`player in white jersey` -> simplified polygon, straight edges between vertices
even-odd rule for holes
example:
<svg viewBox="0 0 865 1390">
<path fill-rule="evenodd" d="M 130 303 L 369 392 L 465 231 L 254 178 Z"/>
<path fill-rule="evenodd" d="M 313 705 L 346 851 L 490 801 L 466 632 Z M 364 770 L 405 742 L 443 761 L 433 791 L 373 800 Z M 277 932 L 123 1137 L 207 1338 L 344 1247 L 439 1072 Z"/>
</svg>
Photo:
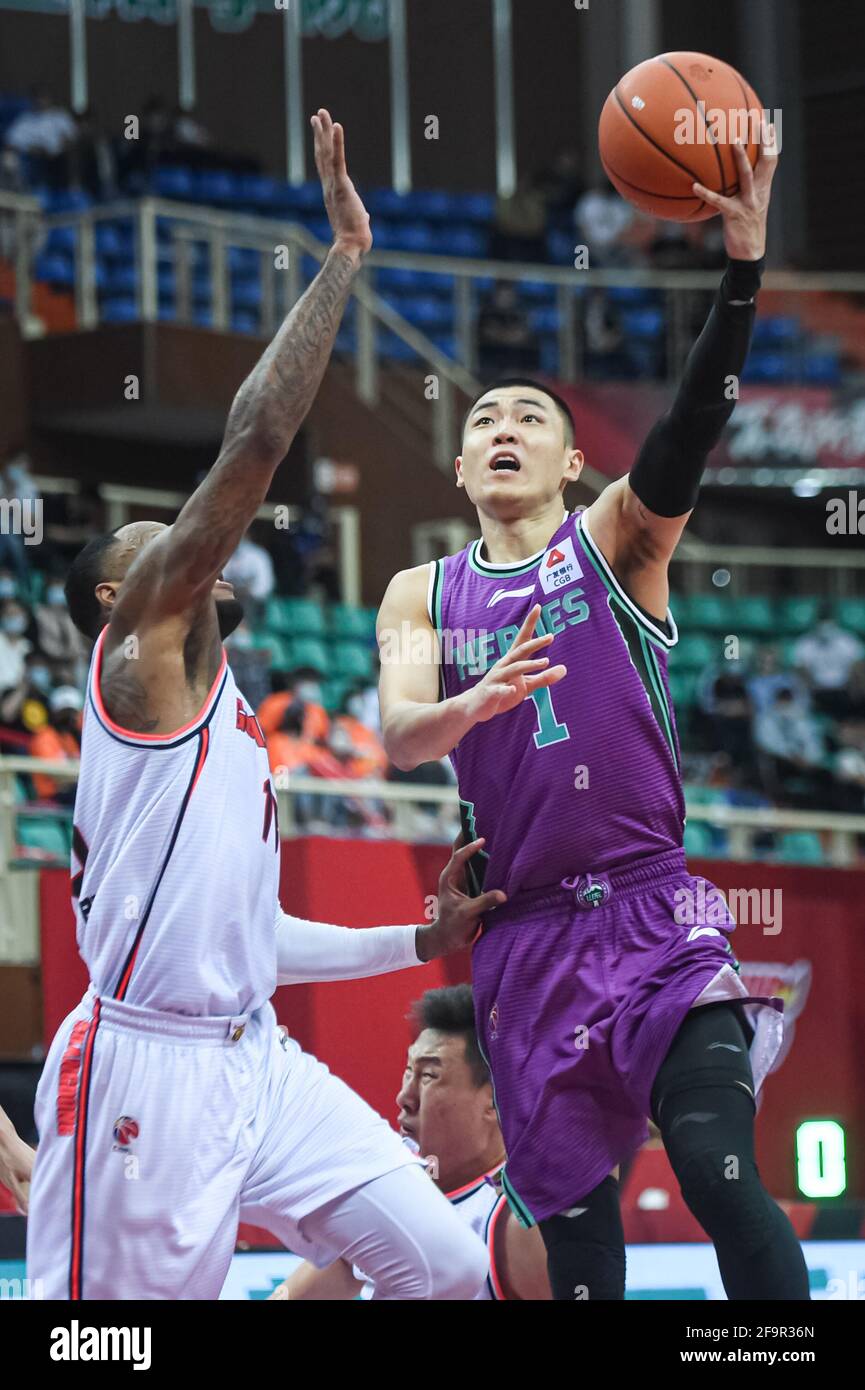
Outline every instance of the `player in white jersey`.
<svg viewBox="0 0 865 1390">
<path fill-rule="evenodd" d="M 409 1052 L 397 1099 L 400 1130 L 407 1144 L 424 1155 L 431 1178 L 446 1196 L 463 1225 L 483 1239 L 489 1254 L 489 1274 L 474 1299 L 551 1300 L 545 1245 L 538 1230 L 519 1225 L 501 1189 L 500 1176 L 506 1155 L 493 1099 L 489 1070 L 478 1046 L 471 986 L 461 985 L 427 991 L 412 1009 L 413 1017 L 420 1030 Z M 372 1297 L 374 1282 L 364 1278 L 359 1267 L 341 1259 L 325 1270 L 304 1263 L 270 1295 L 275 1300 L 341 1300 Z"/>
<path fill-rule="evenodd" d="M 240 1216 L 272 1231 L 288 1246 L 323 1264 L 343 1255 L 363 1262 L 383 1298 L 471 1298 L 486 1276 L 486 1255 L 383 1119 L 277 1028 L 269 998 L 278 982 L 361 976 L 401 968 L 469 942 L 482 912 L 505 895 L 470 901 L 453 886 L 467 854 L 452 859 L 439 918 L 432 928 L 398 927 L 354 931 L 287 918 L 278 903 L 279 834 L 264 737 L 228 666 L 222 640 L 239 622 L 243 611 L 220 573 L 262 503 L 320 384 L 355 276 L 371 241 L 368 216 L 346 172 L 342 129 L 322 110 L 313 119 L 317 163 L 335 241 L 320 271 L 233 400 L 219 459 L 171 527 L 140 521 L 90 543 L 73 563 L 65 588 L 72 618 L 95 643 L 89 674 L 74 832 L 72 889 L 79 949 L 90 972 L 91 988 L 55 1036 L 36 1095 L 38 1135 L 28 1228 L 28 1276 L 41 1279 L 48 1298 L 216 1298 L 224 1281 Z"/>
</svg>

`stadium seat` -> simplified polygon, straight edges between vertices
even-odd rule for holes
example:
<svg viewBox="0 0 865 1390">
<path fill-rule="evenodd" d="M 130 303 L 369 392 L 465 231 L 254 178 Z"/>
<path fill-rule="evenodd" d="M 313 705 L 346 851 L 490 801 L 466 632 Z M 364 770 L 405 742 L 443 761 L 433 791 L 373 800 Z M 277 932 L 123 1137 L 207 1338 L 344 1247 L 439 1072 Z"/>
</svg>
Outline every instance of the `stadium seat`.
<svg viewBox="0 0 865 1390">
<path fill-rule="evenodd" d="M 728 629 L 733 619 L 733 606 L 729 600 L 716 593 L 687 595 L 686 604 L 687 618 L 682 618 L 693 628 L 704 628 L 717 631 Z"/>
<path fill-rule="evenodd" d="M 349 680 L 373 680 L 377 669 L 373 650 L 361 647 L 354 643 L 339 642 L 334 645 L 332 671 L 333 675 Z"/>
<path fill-rule="evenodd" d="M 825 858 L 819 837 L 816 833 L 807 831 L 785 832 L 780 839 L 779 856 L 781 862 L 791 864 L 802 864 L 818 866 L 825 864 Z"/>
<path fill-rule="evenodd" d="M 69 858 L 71 847 L 71 834 L 64 821 L 60 820 L 56 816 L 28 814 L 17 817 L 16 837 L 18 844 L 23 847 L 42 851 L 46 856 L 52 855 L 65 861 Z"/>
<path fill-rule="evenodd" d="M 765 351 L 752 351 L 741 374 L 741 382 L 746 383 L 769 383 L 790 384 L 796 380 L 796 372 L 792 360 L 784 353 Z"/>
<path fill-rule="evenodd" d="M 807 355 L 805 359 L 802 376 L 805 383 L 813 385 L 836 385 L 840 384 L 842 376 L 841 362 L 837 353 L 821 353 L 815 352 Z"/>
<path fill-rule="evenodd" d="M 106 299 L 100 304 L 100 316 L 102 321 L 110 323 L 126 323 L 136 321 L 139 317 L 138 303 L 133 296 L 118 296 Z"/>
<path fill-rule="evenodd" d="M 773 601 L 764 595 L 747 595 L 737 599 L 735 605 L 733 623 L 737 630 L 763 635 L 767 635 L 774 631 L 776 627 Z"/>
<path fill-rule="evenodd" d="M 242 199 L 238 177 L 225 170 L 201 170 L 193 172 L 190 198 L 203 203 L 226 206 L 240 204 Z"/>
<path fill-rule="evenodd" d="M 470 226 L 449 226 L 440 228 L 433 232 L 436 252 L 440 254 L 476 258 L 484 258 L 489 252 L 489 236 L 483 229 Z"/>
<path fill-rule="evenodd" d="M 804 596 L 788 595 L 778 600 L 776 608 L 776 630 L 785 634 L 801 634 L 814 626 L 818 619 L 821 601 L 815 596 Z"/>
<path fill-rule="evenodd" d="M 192 201 L 196 197 L 194 178 L 192 170 L 183 166 L 167 166 L 155 168 L 151 177 L 151 190 L 157 196 L 185 201 Z"/>
<path fill-rule="evenodd" d="M 686 822 L 684 830 L 684 848 L 687 857 L 706 857 L 712 855 L 713 839 L 710 827 L 700 821 Z"/>
<path fill-rule="evenodd" d="M 838 602 L 836 610 L 837 621 L 840 625 L 861 636 L 865 636 L 865 602 L 860 598 L 844 598 Z"/>
<path fill-rule="evenodd" d="M 376 610 L 358 608 L 350 605 L 332 604 L 329 611 L 331 631 L 336 638 L 344 640 L 357 640 L 368 642 L 375 637 Z"/>
<path fill-rule="evenodd" d="M 682 635 L 670 655 L 670 668 L 677 673 L 684 671 L 699 671 L 721 655 L 720 646 L 717 640 L 713 640 L 703 633 L 691 632 Z"/>
<path fill-rule="evenodd" d="M 231 313 L 230 326 L 231 332 L 245 334 L 258 334 L 261 330 L 258 314 L 239 309 Z"/>
<path fill-rule="evenodd" d="M 269 629 L 294 637 L 322 637 L 326 631 L 325 615 L 321 605 L 312 599 L 272 596 L 267 602 L 265 610 L 265 619 Z"/>
<path fill-rule="evenodd" d="M 694 703 L 699 678 L 697 672 L 687 672 L 671 670 L 668 676 L 671 697 L 675 707 L 679 709 L 685 709 Z"/>
<path fill-rule="evenodd" d="M 284 658 L 287 670 L 308 668 L 316 671 L 323 675 L 332 674 L 349 674 L 338 669 L 337 664 L 331 662 L 327 647 L 324 642 L 313 637 L 306 637 L 286 641 L 285 646 Z"/>
<path fill-rule="evenodd" d="M 631 309 L 623 311 L 621 315 L 622 328 L 629 338 L 644 339 L 655 339 L 661 337 L 664 331 L 664 316 L 661 309 L 649 307 L 641 309 Z"/>
<path fill-rule="evenodd" d="M 34 266 L 34 275 L 37 280 L 44 283 L 65 288 L 73 286 L 75 281 L 74 262 L 70 256 L 58 253 L 43 252 L 36 258 Z"/>
<path fill-rule="evenodd" d="M 788 347 L 795 346 L 801 336 L 801 325 L 796 317 L 775 315 L 766 317 L 758 316 L 755 322 L 752 341 L 753 347 L 758 349 Z"/>
</svg>

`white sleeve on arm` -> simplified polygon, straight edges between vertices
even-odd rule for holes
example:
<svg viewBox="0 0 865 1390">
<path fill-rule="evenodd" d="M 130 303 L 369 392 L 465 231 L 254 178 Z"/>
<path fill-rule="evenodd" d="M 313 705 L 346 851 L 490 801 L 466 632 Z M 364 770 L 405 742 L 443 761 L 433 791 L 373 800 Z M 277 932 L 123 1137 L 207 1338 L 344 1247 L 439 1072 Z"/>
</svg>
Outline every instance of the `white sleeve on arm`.
<svg viewBox="0 0 865 1390">
<path fill-rule="evenodd" d="M 359 929 L 308 921 L 286 915 L 277 904 L 275 929 L 277 948 L 277 983 L 281 985 L 366 978 L 422 964 L 416 953 L 416 925 L 385 926 Z"/>
</svg>

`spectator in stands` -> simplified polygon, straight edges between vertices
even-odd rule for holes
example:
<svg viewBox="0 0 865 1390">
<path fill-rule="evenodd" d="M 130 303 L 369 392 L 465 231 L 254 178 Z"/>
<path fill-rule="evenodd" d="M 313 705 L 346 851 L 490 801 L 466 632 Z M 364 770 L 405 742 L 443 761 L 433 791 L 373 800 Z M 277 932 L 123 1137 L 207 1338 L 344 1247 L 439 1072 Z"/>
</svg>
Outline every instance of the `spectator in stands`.
<svg viewBox="0 0 865 1390">
<path fill-rule="evenodd" d="M 778 691 L 772 703 L 755 721 L 755 741 L 761 754 L 767 790 L 777 800 L 805 807 L 831 807 L 831 776 L 824 765 L 826 754 L 823 737 L 815 718 L 789 687 Z"/>
<path fill-rule="evenodd" d="M 583 326 L 585 357 L 585 373 L 587 377 L 630 379 L 635 376 L 635 368 L 618 312 L 601 288 L 591 289 L 585 299 Z"/>
<path fill-rule="evenodd" d="M 590 268 L 631 266 L 635 259 L 633 249 L 628 245 L 627 236 L 634 226 L 635 214 L 630 205 L 622 199 L 608 181 L 603 180 L 579 199 L 574 210 L 574 221 L 578 242 L 588 248 Z"/>
<path fill-rule="evenodd" d="M 48 703 L 53 686 L 52 675 L 48 661 L 42 653 L 34 649 L 27 653 L 21 678 L 16 684 L 4 691 L 0 688 L 0 725 L 27 741 L 25 746 L 29 749 L 29 736 L 48 720 Z"/>
<path fill-rule="evenodd" d="M 538 341 L 529 324 L 528 318 L 520 303 L 517 285 L 511 281 L 497 281 L 486 302 L 481 307 L 478 324 L 478 342 L 481 370 L 489 375 L 523 371 L 535 371 L 538 366 Z"/>
<path fill-rule="evenodd" d="M 383 778 L 386 774 L 389 764 L 380 735 L 365 724 L 360 716 L 363 712 L 363 695 L 359 690 L 345 694 L 340 711 L 331 726 L 330 747 L 341 756 L 343 750 L 347 750 L 347 765 L 345 775 L 360 778 Z"/>
<path fill-rule="evenodd" d="M 124 138 L 119 141 L 117 147 L 118 174 L 121 183 L 128 191 L 137 192 L 155 167 L 169 157 L 173 146 L 173 124 L 171 112 L 160 97 L 152 96 L 145 104 L 141 115 L 137 139 Z"/>
<path fill-rule="evenodd" d="M 700 699 L 710 747 L 725 755 L 739 782 L 747 784 L 754 780 L 756 773 L 756 755 L 752 731 L 753 711 L 743 672 L 738 663 L 726 663 L 711 677 Z"/>
<path fill-rule="evenodd" d="M 64 762 L 77 760 L 80 756 L 83 699 L 78 689 L 72 686 L 61 686 L 52 692 L 49 702 L 50 719 L 31 736 L 30 754 L 35 758 Z M 46 774 L 34 773 L 32 778 L 37 797 L 70 806 L 74 804 L 76 787 L 74 783 L 58 783 Z"/>
<path fill-rule="evenodd" d="M 113 145 L 93 106 L 88 107 L 75 115 L 76 135 L 74 143 L 70 150 L 70 179 L 72 186 L 83 190 L 96 200 L 104 200 L 115 196 L 117 191 L 117 164 Z"/>
<path fill-rule="evenodd" d="M 6 131 L 4 146 L 29 165 L 30 182 L 60 189 L 68 187 L 70 172 L 70 153 L 77 136 L 76 124 L 70 112 L 55 101 L 46 87 L 34 88 L 32 108 L 16 117 Z"/>
<path fill-rule="evenodd" d="M 837 728 L 837 749 L 832 760 L 832 769 L 836 782 L 837 794 L 835 808 L 843 812 L 861 815 L 865 809 L 865 719 L 857 718 L 843 721 Z"/>
<path fill-rule="evenodd" d="M 865 657 L 865 647 L 860 639 L 838 625 L 827 607 L 814 630 L 801 638 L 796 644 L 793 654 L 794 666 L 807 674 L 813 691 L 815 704 L 819 710 L 835 717 L 844 717 L 850 710 L 851 700 L 846 688 L 854 666 Z"/>
<path fill-rule="evenodd" d="M 302 728 L 303 738 L 310 743 L 324 745 L 328 736 L 331 721 L 323 705 L 319 671 L 309 667 L 296 669 L 288 673 L 275 672 L 273 676 L 273 691 L 262 700 L 257 709 L 256 716 L 266 738 L 281 727 L 281 723 L 289 708 L 297 704 L 302 712 Z"/>
<path fill-rule="evenodd" d="M 530 175 L 525 174 L 520 178 L 516 191 L 510 196 L 497 198 L 491 241 L 491 255 L 495 259 L 536 263 L 545 260 L 545 237 L 547 214 L 546 202 L 542 192 L 535 185 Z"/>
<path fill-rule="evenodd" d="M 760 648 L 755 657 L 753 674 L 747 680 L 747 690 L 753 706 L 755 715 L 759 715 L 771 707 L 779 691 L 786 689 L 792 690 L 796 698 L 804 704 L 808 704 L 808 692 L 804 681 L 794 672 L 782 670 L 778 648 L 774 646 L 769 645 Z"/>
<path fill-rule="evenodd" d="M 34 610 L 39 650 L 52 662 L 55 679 L 65 685 L 83 685 L 86 672 L 80 637 L 69 614 L 62 579 L 49 577 L 45 591 L 44 602 L 37 604 Z"/>
<path fill-rule="evenodd" d="M 236 550 L 225 566 L 223 571 L 225 579 L 233 585 L 238 599 L 243 603 L 250 626 L 255 627 L 261 620 L 267 600 L 274 592 L 275 582 L 273 562 L 267 550 L 252 539 L 250 527 L 241 540 Z"/>
<path fill-rule="evenodd" d="M 558 151 L 548 169 L 542 170 L 535 178 L 535 187 L 543 198 L 546 206 L 548 226 L 571 230 L 575 205 L 585 190 L 585 183 L 582 176 L 580 157 L 574 148 L 563 148 Z"/>
<path fill-rule="evenodd" d="M 0 694 L 18 686 L 24 676 L 26 657 L 33 647 L 31 638 L 34 628 L 32 615 L 28 607 L 17 598 L 7 598 L 0 602 Z"/>
<path fill-rule="evenodd" d="M 36 519 L 36 510 L 41 504 L 40 492 L 30 470 L 30 459 L 25 453 L 18 453 L 8 459 L 0 474 L 0 495 L 10 501 L 19 501 L 22 505 L 21 519 L 25 528 L 32 526 Z M 12 530 L 0 530 L 0 568 L 9 567 L 14 571 L 20 584 L 26 588 L 29 584 L 29 547 L 25 542 L 24 535 Z"/>
</svg>

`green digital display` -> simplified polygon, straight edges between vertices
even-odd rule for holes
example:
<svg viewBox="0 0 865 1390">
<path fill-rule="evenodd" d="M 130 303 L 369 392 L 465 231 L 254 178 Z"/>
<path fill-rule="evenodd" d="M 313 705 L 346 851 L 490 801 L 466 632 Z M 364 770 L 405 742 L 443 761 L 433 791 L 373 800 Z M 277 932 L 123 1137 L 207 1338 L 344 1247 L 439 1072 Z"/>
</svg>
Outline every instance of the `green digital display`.
<svg viewBox="0 0 865 1390">
<path fill-rule="evenodd" d="M 834 1120 L 814 1119 L 800 1123 L 796 1132 L 797 1181 L 799 1189 L 804 1196 L 814 1199 L 836 1197 L 845 1192 L 847 1185 L 845 1146 L 845 1133 L 842 1126 Z"/>
</svg>

